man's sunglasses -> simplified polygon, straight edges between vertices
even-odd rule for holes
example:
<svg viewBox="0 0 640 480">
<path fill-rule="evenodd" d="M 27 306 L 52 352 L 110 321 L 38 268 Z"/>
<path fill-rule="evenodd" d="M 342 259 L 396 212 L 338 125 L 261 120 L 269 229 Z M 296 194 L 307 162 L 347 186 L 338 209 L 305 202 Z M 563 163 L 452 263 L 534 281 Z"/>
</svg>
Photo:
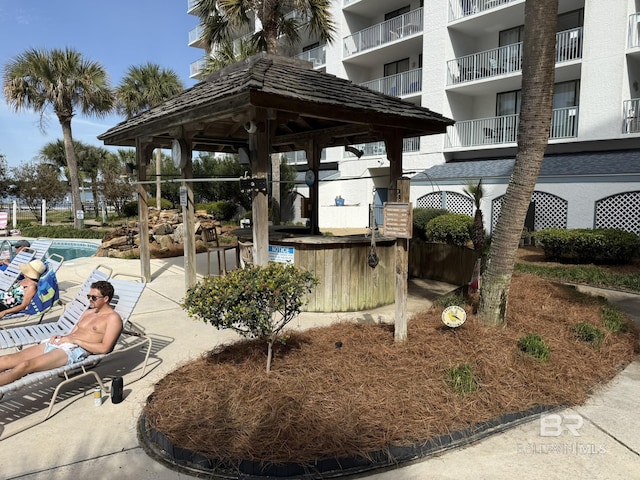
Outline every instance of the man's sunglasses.
<svg viewBox="0 0 640 480">
<path fill-rule="evenodd" d="M 100 298 L 104 298 L 104 296 L 91 295 L 87 295 L 87 299 L 94 301 L 95 301 Z"/>
</svg>

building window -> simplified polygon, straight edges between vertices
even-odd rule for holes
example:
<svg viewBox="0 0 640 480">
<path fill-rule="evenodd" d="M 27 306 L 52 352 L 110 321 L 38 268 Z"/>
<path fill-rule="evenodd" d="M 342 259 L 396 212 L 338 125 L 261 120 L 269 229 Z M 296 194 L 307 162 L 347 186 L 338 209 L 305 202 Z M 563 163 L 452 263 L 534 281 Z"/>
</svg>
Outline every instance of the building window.
<svg viewBox="0 0 640 480">
<path fill-rule="evenodd" d="M 407 58 L 394 62 L 388 63 L 384 65 L 384 76 L 386 77 L 400 73 L 408 71 L 410 68 L 409 58 Z"/>
<path fill-rule="evenodd" d="M 319 42 L 315 42 L 315 43 L 305 46 L 302 48 L 302 52 L 306 52 L 314 49 L 319 47 L 320 46 Z"/>
</svg>

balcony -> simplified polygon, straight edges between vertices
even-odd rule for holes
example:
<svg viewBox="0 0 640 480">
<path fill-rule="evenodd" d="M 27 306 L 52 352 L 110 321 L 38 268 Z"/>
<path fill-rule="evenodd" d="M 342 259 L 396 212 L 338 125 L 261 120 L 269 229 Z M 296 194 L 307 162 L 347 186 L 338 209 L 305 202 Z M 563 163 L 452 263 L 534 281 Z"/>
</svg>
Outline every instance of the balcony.
<svg viewBox="0 0 640 480">
<path fill-rule="evenodd" d="M 392 96 L 404 97 L 421 93 L 422 81 L 422 69 L 420 68 L 377 79 L 359 84 L 374 91 L 383 93 Z"/>
<path fill-rule="evenodd" d="M 405 38 L 412 37 L 423 32 L 423 9 L 420 8 L 360 31 L 343 39 L 343 59 L 399 40 Z"/>
<path fill-rule="evenodd" d="M 198 2 L 198 0 L 188 0 L 187 2 L 188 4 L 187 13 L 191 13 L 195 8 Z"/>
<path fill-rule="evenodd" d="M 637 98 L 624 101 L 623 106 L 622 133 L 625 134 L 640 133 L 640 99 Z"/>
<path fill-rule="evenodd" d="M 449 22 L 450 22 L 472 15 L 496 8 L 503 5 L 516 1 L 517 0 L 449 0 Z"/>
<path fill-rule="evenodd" d="M 462 83 L 485 79 L 502 75 L 521 72 L 522 66 L 522 42 L 512 44 L 447 61 L 447 85 L 456 85 Z M 556 64 L 577 60 L 582 58 L 582 27 L 557 33 L 556 38 Z"/>
<path fill-rule="evenodd" d="M 361 150 L 363 153 L 362 157 L 373 156 L 386 156 L 386 148 L 384 142 L 375 142 L 371 143 L 353 145 L 357 150 Z M 410 152 L 419 152 L 420 148 L 420 137 L 403 138 L 403 152 L 407 153 Z M 354 154 L 345 150 L 343 158 L 357 158 Z"/>
<path fill-rule="evenodd" d="M 190 64 L 190 73 L 189 78 L 195 78 L 199 76 L 203 69 L 206 63 L 206 57 L 203 57 L 198 60 Z"/>
<path fill-rule="evenodd" d="M 627 48 L 631 49 L 640 47 L 640 13 L 635 13 L 629 16 L 629 20 L 628 37 Z"/>
<path fill-rule="evenodd" d="M 302 60 L 310 62 L 313 64 L 314 68 L 320 68 L 326 66 L 326 45 L 323 45 L 307 51 L 306 51 L 296 55 L 296 58 Z"/>
<path fill-rule="evenodd" d="M 459 121 L 447 129 L 445 148 L 463 148 L 493 145 L 500 145 L 515 144 L 517 140 L 517 133 L 519 121 L 519 116 L 514 114 L 496 117 L 492 117 L 466 121 Z M 578 127 L 578 106 L 553 109 L 550 136 L 550 140 L 577 137 Z"/>
<path fill-rule="evenodd" d="M 189 40 L 188 45 L 191 46 L 197 46 L 197 44 L 200 40 L 203 34 L 204 30 L 203 25 L 199 25 L 193 29 L 189 32 Z"/>
</svg>

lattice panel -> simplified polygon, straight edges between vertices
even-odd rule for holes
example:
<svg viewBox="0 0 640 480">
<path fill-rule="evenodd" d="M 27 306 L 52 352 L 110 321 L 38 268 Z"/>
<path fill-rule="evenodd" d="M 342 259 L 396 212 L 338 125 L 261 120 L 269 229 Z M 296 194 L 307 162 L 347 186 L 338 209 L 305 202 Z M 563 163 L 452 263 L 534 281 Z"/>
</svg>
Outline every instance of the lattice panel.
<svg viewBox="0 0 640 480">
<path fill-rule="evenodd" d="M 451 212 L 473 216 L 473 201 L 467 196 L 456 192 L 445 191 L 435 192 L 424 195 L 417 200 L 417 208 L 427 208 L 446 209 Z"/>
<path fill-rule="evenodd" d="M 567 224 L 568 208 L 568 201 L 561 198 L 555 195 L 543 192 L 534 191 L 531 200 L 535 202 L 534 219 L 534 230 L 538 231 L 550 228 L 566 228 Z M 494 230 L 500 213 L 504 197 L 504 195 L 493 200 L 492 205 L 492 231 Z"/>
<path fill-rule="evenodd" d="M 613 195 L 597 201 L 595 205 L 595 228 L 614 228 L 623 230 L 640 235 L 640 190 L 633 192 L 626 192 Z"/>
</svg>

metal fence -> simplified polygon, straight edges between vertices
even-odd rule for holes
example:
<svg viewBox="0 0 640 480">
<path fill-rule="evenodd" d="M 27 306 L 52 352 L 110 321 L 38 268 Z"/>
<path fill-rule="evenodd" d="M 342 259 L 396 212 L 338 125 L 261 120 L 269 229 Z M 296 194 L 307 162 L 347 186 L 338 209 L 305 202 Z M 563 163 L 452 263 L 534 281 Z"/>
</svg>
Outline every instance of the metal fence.
<svg viewBox="0 0 640 480">
<path fill-rule="evenodd" d="M 74 213 L 72 203 L 68 202 L 59 203 L 52 207 L 48 207 L 44 201 L 36 208 L 31 208 L 26 204 L 15 201 L 2 201 L 0 204 L 0 211 L 7 212 L 9 217 L 8 222 L 8 228 L 15 228 L 20 224 L 31 223 L 36 222 L 44 225 L 49 224 L 68 223 L 72 223 L 76 215 L 80 215 L 83 220 L 95 220 L 102 221 L 104 217 L 115 212 L 112 206 L 103 207 L 101 203 L 95 206 L 93 202 L 88 202 L 83 205 L 82 213 Z"/>
</svg>

